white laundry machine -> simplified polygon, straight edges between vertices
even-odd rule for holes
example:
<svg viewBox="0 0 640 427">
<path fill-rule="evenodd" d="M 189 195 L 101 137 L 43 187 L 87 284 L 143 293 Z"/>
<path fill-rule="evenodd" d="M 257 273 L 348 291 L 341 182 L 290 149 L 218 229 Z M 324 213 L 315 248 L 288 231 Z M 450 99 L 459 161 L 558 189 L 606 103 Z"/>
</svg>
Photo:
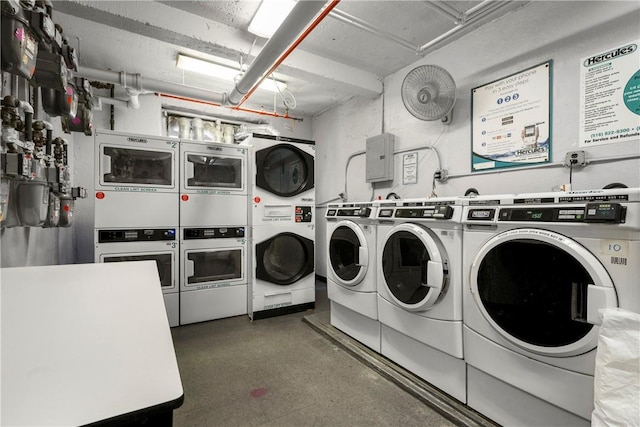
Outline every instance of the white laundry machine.
<svg viewBox="0 0 640 427">
<path fill-rule="evenodd" d="M 346 203 L 329 204 L 325 216 L 326 220 L 327 264 L 327 289 L 331 313 L 331 325 L 344 332 L 375 351 L 380 353 L 380 325 L 378 319 L 378 309 L 376 279 L 376 235 L 375 214 L 378 207 L 372 202 Z"/>
<path fill-rule="evenodd" d="M 465 359 L 468 364 L 468 405 L 504 425 L 588 425 L 593 407 L 593 380 L 598 331 L 598 309 L 617 307 L 636 312 L 640 312 L 640 189 L 623 189 L 516 195 L 512 205 L 469 206 L 464 208 L 463 294 Z"/>
<path fill-rule="evenodd" d="M 281 216 L 287 217 L 292 215 L 296 206 L 314 206 L 315 202 L 314 170 L 315 142 L 306 140 L 275 136 L 255 134 L 247 139 L 245 143 L 251 146 L 252 187 L 251 198 L 253 202 L 252 217 L 254 226 L 263 225 L 271 225 L 274 221 L 272 213 L 276 212 Z"/>
<path fill-rule="evenodd" d="M 180 325 L 247 314 L 247 278 L 248 240 L 246 234 L 246 227 L 215 227 L 203 228 L 189 227 L 180 229 Z"/>
<path fill-rule="evenodd" d="M 184 227 L 201 227 L 244 226 L 248 225 L 248 202 L 247 198 L 248 190 L 247 177 L 248 147 L 231 144 L 223 144 L 186 140 L 180 140 L 180 225 Z"/>
<path fill-rule="evenodd" d="M 466 369 L 463 357 L 462 330 L 462 227 L 461 223 L 463 198 L 434 198 L 430 199 L 397 200 L 394 206 L 380 206 L 377 213 L 377 269 L 378 313 L 381 326 L 381 354 L 392 360 L 462 402 L 466 402 Z"/>
<path fill-rule="evenodd" d="M 178 249 L 178 243 L 175 228 L 152 228 L 138 229 L 131 228 L 127 229 L 95 229 L 95 263 L 154 260 L 156 263 L 170 327 L 179 326 Z"/>
<path fill-rule="evenodd" d="M 178 140 L 164 137 L 95 130 L 95 228 L 113 227 L 118 228 L 178 227 L 178 196 L 179 192 L 178 173 Z"/>
<path fill-rule="evenodd" d="M 249 315 L 253 320 L 304 310 L 315 307 L 315 251 L 314 247 L 315 229 L 309 210 L 308 218 L 298 222 L 290 222 L 289 225 L 253 227 L 252 232 L 253 249 L 252 253 L 253 265 L 253 275 L 248 297 Z"/>
</svg>

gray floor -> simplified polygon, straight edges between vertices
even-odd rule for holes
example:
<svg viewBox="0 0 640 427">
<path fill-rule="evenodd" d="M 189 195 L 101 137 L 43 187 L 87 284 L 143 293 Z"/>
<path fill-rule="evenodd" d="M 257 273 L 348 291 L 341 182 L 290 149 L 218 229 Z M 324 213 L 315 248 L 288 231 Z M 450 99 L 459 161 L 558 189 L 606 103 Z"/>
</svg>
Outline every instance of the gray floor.
<svg viewBox="0 0 640 427">
<path fill-rule="evenodd" d="M 449 426 L 466 423 L 445 418 L 414 394 L 408 392 L 375 367 L 358 359 L 339 342 L 321 333 L 305 320 L 318 314 L 317 319 L 328 319 L 329 304 L 324 283 L 318 281 L 316 310 L 259 320 L 251 322 L 247 315 L 173 328 L 172 332 L 185 394 L 184 405 L 174 412 L 174 427 L 217 426 L 428 426 Z"/>
</svg>

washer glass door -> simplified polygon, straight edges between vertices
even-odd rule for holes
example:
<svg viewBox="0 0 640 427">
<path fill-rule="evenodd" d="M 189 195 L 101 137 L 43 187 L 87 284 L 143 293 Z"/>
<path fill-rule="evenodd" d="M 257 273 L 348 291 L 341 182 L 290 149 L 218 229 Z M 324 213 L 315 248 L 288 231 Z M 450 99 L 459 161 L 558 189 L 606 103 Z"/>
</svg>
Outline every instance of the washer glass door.
<svg viewBox="0 0 640 427">
<path fill-rule="evenodd" d="M 368 256 L 368 249 L 366 245 L 366 239 L 363 232 L 357 225 L 350 221 L 342 221 L 338 223 L 329 240 L 329 258 L 331 271 L 339 283 L 346 286 L 354 286 L 361 282 L 367 272 Z"/>
<path fill-rule="evenodd" d="M 382 270 L 385 285 L 395 303 L 404 308 L 411 311 L 428 309 L 435 304 L 442 293 L 446 291 L 446 286 L 448 274 L 446 264 L 437 243 L 432 235 L 425 229 L 414 224 L 401 224 L 394 227 L 389 233 L 385 239 L 381 256 Z"/>
<path fill-rule="evenodd" d="M 597 340 L 597 328 L 587 322 L 589 313 L 598 309 L 617 305 L 615 290 L 608 274 L 600 262 L 581 245 L 565 236 L 553 232 L 537 229 L 516 229 L 495 236 L 483 246 L 476 257 L 471 269 L 471 288 L 481 313 L 507 340 L 534 353 L 555 356 L 569 356 L 583 353 L 596 347 Z"/>
</svg>

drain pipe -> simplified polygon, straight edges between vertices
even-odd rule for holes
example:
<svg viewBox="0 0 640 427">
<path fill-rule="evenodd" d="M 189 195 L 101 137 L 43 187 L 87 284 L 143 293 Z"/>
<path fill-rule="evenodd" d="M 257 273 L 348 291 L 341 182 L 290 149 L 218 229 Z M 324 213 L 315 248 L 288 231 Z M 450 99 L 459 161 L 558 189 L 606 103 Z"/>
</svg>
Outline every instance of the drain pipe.
<svg viewBox="0 0 640 427">
<path fill-rule="evenodd" d="M 222 104 L 226 101 L 226 94 L 199 88 L 181 85 L 154 79 L 144 78 L 139 74 L 133 74 L 122 71 L 101 70 L 83 66 L 79 66 L 76 74 L 87 79 L 110 83 L 122 86 L 126 89 L 129 97 L 128 106 L 132 108 L 138 108 L 139 104 L 138 95 L 146 91 L 153 92 L 167 93 L 188 98 L 200 99 L 200 100 Z"/>
<path fill-rule="evenodd" d="M 262 81 L 271 74 L 271 73 L 306 36 L 309 31 L 302 32 L 310 25 L 315 26 L 320 21 L 312 22 L 325 5 L 327 1 L 298 1 L 276 32 L 267 42 L 228 96 L 228 104 L 238 106 L 248 98 Z M 339 1 L 333 0 L 325 12 L 325 16 Z"/>
</svg>

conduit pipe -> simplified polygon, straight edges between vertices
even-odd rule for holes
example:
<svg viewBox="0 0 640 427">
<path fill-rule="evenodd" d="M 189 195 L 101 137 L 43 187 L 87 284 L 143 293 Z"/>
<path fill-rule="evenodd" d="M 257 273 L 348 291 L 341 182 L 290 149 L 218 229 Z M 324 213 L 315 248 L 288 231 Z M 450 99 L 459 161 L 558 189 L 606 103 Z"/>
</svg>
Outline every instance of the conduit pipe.
<svg viewBox="0 0 640 427">
<path fill-rule="evenodd" d="M 230 93 L 227 100 L 229 104 L 239 106 L 250 96 L 260 83 L 273 72 L 317 24 L 318 20 L 313 21 L 327 1 L 298 1 L 293 8 L 290 13 L 273 35 L 267 42 Z M 340 1 L 334 0 L 322 18 Z"/>
<path fill-rule="evenodd" d="M 128 103 L 129 106 L 135 105 L 137 99 L 132 101 L 132 98 L 136 98 L 139 93 L 147 91 L 154 92 L 166 93 L 187 98 L 192 98 L 219 104 L 223 104 L 226 100 L 226 94 L 199 88 L 177 84 L 149 78 L 144 78 L 139 74 L 133 74 L 120 71 L 103 70 L 80 66 L 78 68 L 77 75 L 90 79 L 115 84 L 122 86 L 126 89 L 130 99 Z"/>
<path fill-rule="evenodd" d="M 274 112 L 265 111 L 246 108 L 240 107 L 231 107 L 223 105 L 213 102 L 205 101 L 197 99 L 182 97 L 170 94 L 162 93 L 156 93 L 157 96 L 186 101 L 208 105 L 220 107 L 225 107 L 232 108 L 233 110 L 272 117 L 289 119 L 294 121 L 303 122 L 303 118 L 293 117 L 288 114 L 281 114 Z"/>
</svg>

